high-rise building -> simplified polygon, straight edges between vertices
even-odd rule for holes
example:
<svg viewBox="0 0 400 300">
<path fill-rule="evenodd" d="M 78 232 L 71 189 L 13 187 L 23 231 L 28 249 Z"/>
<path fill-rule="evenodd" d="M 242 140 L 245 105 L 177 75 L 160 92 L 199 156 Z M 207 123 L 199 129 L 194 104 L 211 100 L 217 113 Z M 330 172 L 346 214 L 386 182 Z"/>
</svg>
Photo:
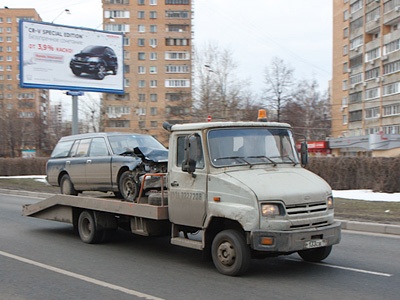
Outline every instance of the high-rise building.
<svg viewBox="0 0 400 300">
<path fill-rule="evenodd" d="M 332 137 L 329 141 L 335 155 L 362 156 L 393 156 L 400 155 L 400 0 L 333 0 L 333 68 L 332 91 Z"/>
<path fill-rule="evenodd" d="M 103 6 L 103 28 L 108 31 L 124 32 L 124 87 L 125 91 L 124 95 L 106 94 L 103 98 L 105 131 L 126 131 L 151 134 L 162 142 L 167 143 L 167 132 L 162 129 L 162 122 L 167 121 L 174 123 L 181 123 L 190 118 L 192 102 L 192 0 L 102 0 Z"/>
<path fill-rule="evenodd" d="M 46 131 L 48 120 L 49 94 L 48 90 L 19 88 L 19 19 L 42 21 L 35 9 L 10 9 L 6 7 L 0 9 L 0 134 L 2 138 L 0 149 L 0 156 L 21 156 L 21 150 L 49 150 L 46 139 Z"/>
</svg>

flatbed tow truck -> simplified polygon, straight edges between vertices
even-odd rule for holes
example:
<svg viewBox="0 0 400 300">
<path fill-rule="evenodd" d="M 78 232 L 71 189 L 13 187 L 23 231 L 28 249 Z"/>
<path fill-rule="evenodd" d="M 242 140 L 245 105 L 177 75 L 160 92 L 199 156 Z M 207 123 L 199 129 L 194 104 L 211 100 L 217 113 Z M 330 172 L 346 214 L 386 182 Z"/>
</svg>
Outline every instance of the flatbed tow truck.
<svg viewBox="0 0 400 300">
<path fill-rule="evenodd" d="M 140 235 L 171 235 L 171 244 L 199 250 L 210 253 L 215 266 L 220 273 L 231 276 L 241 275 L 247 270 L 253 257 L 260 258 L 297 253 L 306 261 L 320 261 L 328 257 L 334 244 L 340 243 L 340 223 L 334 220 L 333 198 L 331 188 L 324 180 L 301 166 L 307 163 L 307 144 L 303 144 L 300 158 L 297 153 L 290 126 L 286 123 L 264 122 L 209 122 L 191 124 L 163 125 L 170 133 L 167 173 L 146 174 L 145 177 L 161 177 L 161 189 L 144 192 L 144 178 L 138 196 L 132 203 L 112 198 L 63 195 L 55 195 L 37 203 L 23 206 L 22 215 L 68 223 L 74 226 L 84 243 L 99 243 L 115 230 L 121 228 Z"/>
</svg>

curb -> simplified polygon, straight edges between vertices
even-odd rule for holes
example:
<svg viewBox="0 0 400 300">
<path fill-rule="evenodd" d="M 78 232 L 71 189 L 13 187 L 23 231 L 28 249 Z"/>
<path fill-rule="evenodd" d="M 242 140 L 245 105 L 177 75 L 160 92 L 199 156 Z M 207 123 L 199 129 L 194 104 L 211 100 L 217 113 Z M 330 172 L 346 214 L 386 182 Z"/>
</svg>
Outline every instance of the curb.
<svg viewBox="0 0 400 300">
<path fill-rule="evenodd" d="M 365 232 L 372 233 L 384 234 L 395 235 L 400 235 L 400 225 L 386 224 L 374 223 L 368 222 L 364 222 L 345 220 L 340 220 L 336 220 L 341 222 L 341 228 L 344 230 Z M 8 194 L 24 196 L 33 197 L 38 198 L 45 199 L 56 194 L 47 193 L 26 191 L 22 190 L 18 190 L 0 189 L 0 194 Z"/>
</svg>

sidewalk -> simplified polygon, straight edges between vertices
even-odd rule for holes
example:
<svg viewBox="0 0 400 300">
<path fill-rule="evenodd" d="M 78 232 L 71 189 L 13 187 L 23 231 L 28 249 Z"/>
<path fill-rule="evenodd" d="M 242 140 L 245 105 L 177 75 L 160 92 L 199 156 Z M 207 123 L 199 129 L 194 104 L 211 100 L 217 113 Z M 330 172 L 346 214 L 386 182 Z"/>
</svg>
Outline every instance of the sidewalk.
<svg viewBox="0 0 400 300">
<path fill-rule="evenodd" d="M 337 220 L 341 222 L 343 230 L 347 230 L 364 232 L 395 235 L 400 235 L 400 225 L 385 224 L 365 222 L 352 221 L 348 220 Z M 45 199 L 53 195 L 49 193 L 35 192 L 18 190 L 0 189 L 0 194 L 8 194 L 24 196 L 33 197 L 43 199 Z"/>
</svg>

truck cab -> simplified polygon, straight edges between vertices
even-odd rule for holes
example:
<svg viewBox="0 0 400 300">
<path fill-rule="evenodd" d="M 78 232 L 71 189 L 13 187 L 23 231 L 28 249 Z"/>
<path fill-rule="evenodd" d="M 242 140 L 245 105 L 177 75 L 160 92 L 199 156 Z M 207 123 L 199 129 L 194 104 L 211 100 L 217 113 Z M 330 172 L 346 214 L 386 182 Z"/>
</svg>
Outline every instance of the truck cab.
<svg viewBox="0 0 400 300">
<path fill-rule="evenodd" d="M 301 257 L 308 261 L 319 261 L 324 259 L 330 254 L 332 246 L 340 242 L 340 222 L 335 222 L 332 192 L 330 187 L 321 177 L 301 167 L 306 161 L 305 157 L 298 157 L 290 125 L 284 123 L 262 122 L 210 122 L 164 126 L 171 131 L 169 147 L 168 170 L 168 207 L 169 219 L 172 224 L 172 243 L 179 245 L 210 251 L 215 265 L 220 272 L 227 275 L 239 275 L 248 268 L 251 257 L 266 257 L 298 252 Z M 190 233 L 201 232 L 201 240 L 192 240 Z"/>
</svg>

